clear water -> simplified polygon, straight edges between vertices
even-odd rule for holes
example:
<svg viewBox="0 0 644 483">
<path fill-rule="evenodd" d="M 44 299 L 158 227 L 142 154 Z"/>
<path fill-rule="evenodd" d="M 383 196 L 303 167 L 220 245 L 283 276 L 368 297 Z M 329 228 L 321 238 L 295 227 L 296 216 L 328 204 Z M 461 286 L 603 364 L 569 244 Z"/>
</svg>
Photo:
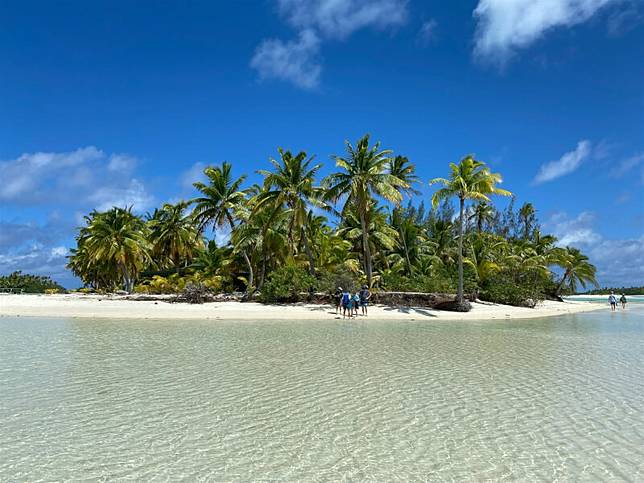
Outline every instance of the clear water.
<svg viewBox="0 0 644 483">
<path fill-rule="evenodd" d="M 23 318 L 0 318 L 0 481 L 121 480 L 215 480 L 396 481 L 422 480 L 461 481 L 506 480 L 643 481 L 644 468 L 644 305 L 623 312 L 602 312 L 555 318 L 507 322 L 274 322 L 103 321 Z"/>
</svg>

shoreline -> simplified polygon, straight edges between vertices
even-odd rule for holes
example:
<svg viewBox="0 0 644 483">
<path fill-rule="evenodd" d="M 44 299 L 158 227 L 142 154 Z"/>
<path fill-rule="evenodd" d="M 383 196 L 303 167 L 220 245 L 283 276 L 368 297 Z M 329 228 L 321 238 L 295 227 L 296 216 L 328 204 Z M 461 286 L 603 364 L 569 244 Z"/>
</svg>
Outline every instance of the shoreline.
<svg viewBox="0 0 644 483">
<path fill-rule="evenodd" d="M 341 318 L 332 306 L 300 303 L 288 305 L 266 305 L 254 302 L 214 302 L 197 305 L 156 301 L 128 300 L 121 296 L 110 296 L 67 294 L 61 295 L 24 294 L 20 295 L 0 295 L 0 317 L 96 318 L 101 319 L 138 319 L 209 320 L 231 321 L 254 320 L 282 320 L 321 321 Z M 609 310 L 604 303 L 566 301 L 562 302 L 544 301 L 533 309 L 481 302 L 472 303 L 472 311 L 466 313 L 450 312 L 421 307 L 398 307 L 379 305 L 370 306 L 368 317 L 359 315 L 356 320 L 390 320 L 394 321 L 445 320 L 506 320 L 538 318 L 572 314 L 604 309 Z"/>
</svg>

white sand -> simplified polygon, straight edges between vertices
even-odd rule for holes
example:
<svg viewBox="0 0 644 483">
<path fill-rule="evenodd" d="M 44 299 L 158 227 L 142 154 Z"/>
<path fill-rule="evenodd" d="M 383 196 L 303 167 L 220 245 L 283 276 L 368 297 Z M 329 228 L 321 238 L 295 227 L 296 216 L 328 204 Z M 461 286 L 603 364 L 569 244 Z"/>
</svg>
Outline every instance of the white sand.
<svg viewBox="0 0 644 483">
<path fill-rule="evenodd" d="M 126 300 L 117 296 L 82 295 L 78 294 L 62 295 L 12 295 L 2 294 L 0 298 L 0 316 L 66 317 L 73 318 L 172 319 L 254 320 L 326 320 L 336 318 L 335 309 L 327 305 L 300 304 L 280 306 L 255 303 L 219 302 L 197 305 L 147 301 Z M 485 303 L 474 303 L 471 311 L 467 313 L 448 312 L 422 308 L 370 306 L 368 318 L 378 320 L 474 320 L 534 318 L 583 312 L 602 309 L 608 310 L 607 305 L 603 303 L 579 302 L 559 302 L 545 301 L 533 309 Z"/>
</svg>

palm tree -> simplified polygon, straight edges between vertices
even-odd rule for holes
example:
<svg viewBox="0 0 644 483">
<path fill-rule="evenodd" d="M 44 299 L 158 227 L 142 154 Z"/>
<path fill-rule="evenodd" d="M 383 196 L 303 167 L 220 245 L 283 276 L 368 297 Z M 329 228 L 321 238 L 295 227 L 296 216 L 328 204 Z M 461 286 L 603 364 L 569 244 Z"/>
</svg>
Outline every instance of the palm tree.
<svg viewBox="0 0 644 483">
<path fill-rule="evenodd" d="M 556 295 L 559 296 L 566 283 L 572 292 L 576 292 L 578 283 L 585 288 L 588 283 L 598 286 L 596 278 L 596 267 L 589 262 L 589 258 L 581 253 L 579 249 L 571 247 L 567 247 L 562 252 L 557 264 L 561 266 L 564 270 L 562 278 L 556 289 Z"/>
<path fill-rule="evenodd" d="M 488 203 L 483 201 L 476 204 L 472 212 L 469 217 L 469 221 L 474 221 L 479 235 L 483 230 L 484 224 L 491 222 L 494 218 L 495 211 L 493 207 Z"/>
<path fill-rule="evenodd" d="M 389 160 L 389 165 L 388 170 L 390 174 L 405 182 L 406 187 L 401 188 L 401 191 L 409 196 L 421 194 L 418 190 L 414 189 L 413 185 L 420 183 L 420 179 L 416 174 L 416 169 L 414 164 L 409 162 L 408 157 L 398 155 Z"/>
<path fill-rule="evenodd" d="M 160 210 L 156 210 L 148 222 L 150 230 L 150 238 L 153 248 L 153 254 L 158 257 L 168 259 L 172 264 L 178 274 L 181 262 L 190 263 L 196 250 L 203 247 L 203 243 L 193 217 L 185 213 L 189 203 L 182 201 L 176 204 L 165 203 Z"/>
<path fill-rule="evenodd" d="M 87 237 L 83 243 L 91 259 L 101 264 L 114 264 L 120 272 L 125 290 L 131 292 L 138 273 L 150 259 L 151 246 L 147 239 L 147 228 L 143 220 L 131 212 L 131 208 L 126 209 L 114 207 L 109 211 L 95 215 L 87 228 Z"/>
<path fill-rule="evenodd" d="M 450 163 L 450 174 L 449 179 L 437 178 L 431 180 L 430 185 L 439 184 L 444 185 L 432 196 L 432 205 L 435 209 L 441 201 L 455 195 L 459 200 L 459 227 L 458 260 L 458 286 L 457 297 L 459 305 L 463 303 L 463 234 L 465 201 L 469 199 L 479 201 L 490 202 L 488 194 L 495 194 L 509 196 L 510 192 L 496 187 L 497 184 L 503 182 L 500 174 L 490 172 L 485 163 L 475 160 L 473 156 L 469 155 L 461 160 L 459 164 Z"/>
<path fill-rule="evenodd" d="M 295 255 L 295 233 L 298 233 L 309 261 L 309 270 L 311 274 L 315 274 L 314 260 L 306 230 L 306 222 L 309 215 L 311 205 L 325 207 L 320 201 L 321 189 L 315 185 L 315 176 L 322 165 L 318 164 L 313 165 L 314 156 L 307 159 L 307 155 L 303 150 L 294 156 L 291 152 L 278 148 L 281 160 L 269 159 L 275 171 L 258 170 L 258 173 L 264 176 L 264 189 L 258 196 L 253 209 L 254 214 L 259 210 L 267 208 L 274 213 L 280 210 L 289 209 L 289 221 L 288 240 L 291 253 Z M 269 220 L 268 225 L 273 220 Z"/>
<path fill-rule="evenodd" d="M 211 224 L 215 227 L 223 227 L 227 225 L 234 231 L 238 212 L 246 202 L 246 195 L 240 189 L 242 184 L 247 177 L 244 175 L 234 180 L 232 176 L 232 167 L 230 163 L 224 161 L 221 166 L 204 168 L 204 173 L 208 179 L 208 184 L 197 182 L 192 185 L 204 196 L 193 199 L 190 203 L 195 204 L 193 215 L 201 230 Z M 252 265 L 245 249 L 241 253 L 247 266 L 249 274 L 248 278 L 247 289 L 251 290 L 254 283 L 254 274 Z"/>
<path fill-rule="evenodd" d="M 344 212 L 351 208 L 356 210 L 359 217 L 362 234 L 362 247 L 364 268 L 368 284 L 372 286 L 372 258 L 369 241 L 368 222 L 369 209 L 374 195 L 397 204 L 402 200 L 401 190 L 405 190 L 410 187 L 407 183 L 389 172 L 391 150 L 380 150 L 380 142 L 370 147 L 368 133 L 358 141 L 355 147 L 346 140 L 347 157 L 335 155 L 331 157 L 336 161 L 336 166 L 343 171 L 329 175 L 323 182 L 323 186 L 327 189 L 326 198 L 336 203 L 341 198 L 346 197 Z"/>
<path fill-rule="evenodd" d="M 532 204 L 528 202 L 523 204 L 519 211 L 519 216 L 522 222 L 523 226 L 523 237 L 525 240 L 529 239 L 530 233 L 533 225 L 535 221 L 536 210 Z"/>
</svg>

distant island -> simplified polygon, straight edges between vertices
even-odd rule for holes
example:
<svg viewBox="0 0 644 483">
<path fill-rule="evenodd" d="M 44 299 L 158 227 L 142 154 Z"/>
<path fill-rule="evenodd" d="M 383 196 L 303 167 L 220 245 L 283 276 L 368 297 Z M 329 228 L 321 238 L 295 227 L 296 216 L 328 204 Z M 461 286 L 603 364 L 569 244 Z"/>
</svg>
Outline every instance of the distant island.
<svg viewBox="0 0 644 483">
<path fill-rule="evenodd" d="M 611 292 L 628 295 L 644 295 L 644 286 L 640 286 L 638 287 L 622 287 L 618 288 L 614 287 L 606 287 L 592 290 L 577 294 L 579 295 L 609 295 Z"/>
</svg>

